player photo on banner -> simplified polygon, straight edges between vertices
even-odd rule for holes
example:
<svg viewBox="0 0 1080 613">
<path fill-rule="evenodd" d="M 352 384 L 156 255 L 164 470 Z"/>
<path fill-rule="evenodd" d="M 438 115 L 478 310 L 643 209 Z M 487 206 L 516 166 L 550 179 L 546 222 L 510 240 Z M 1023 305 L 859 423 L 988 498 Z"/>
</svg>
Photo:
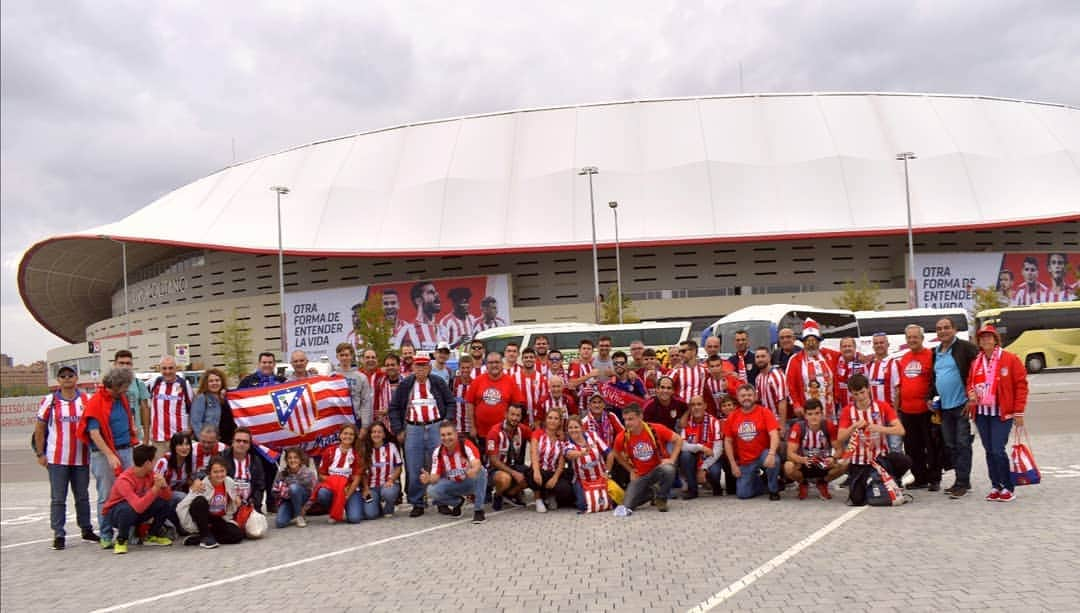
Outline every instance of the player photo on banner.
<svg viewBox="0 0 1080 613">
<path fill-rule="evenodd" d="M 445 342 L 457 347 L 479 331 L 505 325 L 510 322 L 510 291 L 508 275 L 483 276 L 384 283 L 374 285 L 288 293 L 286 297 L 286 311 L 288 315 L 288 345 L 290 350 L 301 349 L 308 353 L 309 359 L 318 359 L 323 355 L 333 358 L 336 345 L 342 342 L 357 344 L 354 321 L 369 296 L 380 295 L 382 308 L 393 329 L 392 346 L 396 348 L 406 342 L 423 351 L 434 350 L 438 342 Z"/>
<path fill-rule="evenodd" d="M 1012 306 L 1024 306 L 1042 303 L 1076 300 L 1080 254 L 1076 252 L 982 252 L 978 253 L 955 253 L 917 254 L 915 275 L 918 291 L 919 306 L 930 308 L 962 308 L 970 310 L 974 303 L 974 289 L 992 287 L 1000 293 L 1003 300 Z"/>
</svg>

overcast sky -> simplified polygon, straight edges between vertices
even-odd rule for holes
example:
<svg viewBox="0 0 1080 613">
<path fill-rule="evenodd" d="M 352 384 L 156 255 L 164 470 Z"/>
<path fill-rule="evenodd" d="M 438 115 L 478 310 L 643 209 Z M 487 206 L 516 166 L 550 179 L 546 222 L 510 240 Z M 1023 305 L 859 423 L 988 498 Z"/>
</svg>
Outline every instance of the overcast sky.
<svg viewBox="0 0 1080 613">
<path fill-rule="evenodd" d="M 0 349 L 22 363 L 44 358 L 46 350 L 63 343 L 40 327 L 25 310 L 17 291 L 16 270 L 25 249 L 42 238 L 118 220 L 168 191 L 221 168 L 236 156 L 241 160 L 313 140 L 419 120 L 528 107 L 623 99 L 739 93 L 739 62 L 745 92 L 840 91 L 903 91 L 980 94 L 1080 105 L 1080 2 L 915 1 L 911 2 L 591 2 L 585 3 L 475 2 L 100 2 L 3 0 L 0 39 L 0 180 L 2 253 Z"/>
</svg>

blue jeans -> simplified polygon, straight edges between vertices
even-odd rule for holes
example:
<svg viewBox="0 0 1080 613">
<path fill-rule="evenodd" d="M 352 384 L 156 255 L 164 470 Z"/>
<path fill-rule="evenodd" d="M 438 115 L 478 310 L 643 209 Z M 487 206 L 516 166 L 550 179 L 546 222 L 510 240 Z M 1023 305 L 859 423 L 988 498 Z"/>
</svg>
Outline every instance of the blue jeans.
<svg viewBox="0 0 1080 613">
<path fill-rule="evenodd" d="M 455 481 L 441 477 L 437 482 L 428 486 L 427 493 L 433 504 L 454 506 L 460 504 L 464 496 L 472 493 L 475 497 L 477 510 L 482 510 L 487 487 L 487 470 L 481 467 L 475 478 L 467 478 L 461 481 Z"/>
<path fill-rule="evenodd" d="M 422 469 L 430 470 L 430 460 L 436 448 L 440 445 L 439 430 L 439 422 L 423 426 L 417 425 L 406 425 L 404 448 L 407 477 L 407 501 L 414 506 L 425 507 L 424 496 L 425 487 L 420 481 L 419 476 Z"/>
<path fill-rule="evenodd" d="M 75 506 L 78 526 L 85 532 L 92 531 L 89 502 L 89 466 L 74 466 L 55 464 L 48 464 L 47 468 L 50 485 L 50 526 L 56 538 L 64 538 L 66 534 L 64 528 L 66 521 L 66 504 L 69 485 L 75 500 Z"/>
<path fill-rule="evenodd" d="M 110 466 L 106 455 L 98 451 L 91 451 L 90 471 L 93 475 L 96 483 L 99 526 L 101 538 L 106 541 L 112 541 L 114 537 L 112 531 L 113 527 L 108 516 L 103 513 L 103 507 L 111 491 L 116 475 Z M 117 450 L 116 454 L 121 463 L 121 470 L 125 470 L 132 466 L 132 449 Z"/>
<path fill-rule="evenodd" d="M 696 495 L 699 491 L 699 485 L 697 480 L 698 458 L 698 454 L 686 451 L 680 452 L 679 463 L 680 470 L 687 484 L 687 493 L 691 495 Z M 722 489 L 722 465 L 719 460 L 708 467 L 706 474 L 706 478 L 712 486 L 714 490 Z"/>
<path fill-rule="evenodd" d="M 289 486 L 289 498 L 279 501 L 278 511 L 276 519 L 276 527 L 281 528 L 286 527 L 296 517 L 300 515 L 304 504 L 310 497 L 310 490 L 297 483 L 294 483 Z"/>
<path fill-rule="evenodd" d="M 359 523 L 363 518 L 363 501 L 359 489 L 351 494 L 346 502 L 345 511 L 346 521 L 349 523 Z M 317 501 L 321 507 L 329 510 L 331 506 L 333 498 L 333 494 L 327 487 L 319 490 L 317 497 Z"/>
<path fill-rule="evenodd" d="M 1012 419 L 1002 421 L 999 416 L 981 415 L 976 415 L 976 424 L 982 445 L 985 451 L 989 477 L 993 488 L 1012 491 L 1015 487 L 1012 479 L 1010 462 L 1006 449 L 1013 423 Z"/>
<path fill-rule="evenodd" d="M 946 452 L 951 458 L 954 467 L 955 485 L 970 489 L 970 476 L 972 465 L 972 444 L 974 437 L 971 432 L 971 423 L 969 418 L 964 415 L 963 407 L 941 410 L 941 426 Z"/>
<path fill-rule="evenodd" d="M 126 537 L 130 532 L 132 528 L 149 520 L 153 520 L 150 531 L 151 535 L 159 535 L 170 512 L 170 503 L 159 497 L 155 497 L 150 506 L 141 513 L 137 513 L 127 501 L 121 501 L 111 508 L 109 514 L 110 523 L 117 529 L 118 534 Z"/>
<path fill-rule="evenodd" d="M 741 473 L 736 482 L 736 494 L 739 499 L 751 498 L 765 493 L 766 487 L 759 476 L 758 469 L 763 467 L 766 458 L 769 453 L 767 449 L 762 451 L 758 458 L 751 463 L 738 465 Z M 765 468 L 768 485 L 768 493 L 779 493 L 778 478 L 780 467 L 779 459 L 777 457 L 772 468 Z"/>
<path fill-rule="evenodd" d="M 371 500 L 363 502 L 363 518 L 368 520 L 377 519 L 384 515 L 392 515 L 394 511 L 397 498 L 400 494 L 401 488 L 397 482 L 391 485 L 371 489 Z"/>
</svg>

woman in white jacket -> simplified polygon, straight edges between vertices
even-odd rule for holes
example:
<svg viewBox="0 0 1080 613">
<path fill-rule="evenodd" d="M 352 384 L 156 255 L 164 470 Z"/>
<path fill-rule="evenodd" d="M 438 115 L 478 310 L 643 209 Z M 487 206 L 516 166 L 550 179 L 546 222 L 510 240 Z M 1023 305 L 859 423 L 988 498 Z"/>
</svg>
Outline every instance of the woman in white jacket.
<svg viewBox="0 0 1080 613">
<path fill-rule="evenodd" d="M 227 464 L 221 457 L 214 457 L 208 467 L 208 475 L 204 478 L 197 478 L 192 483 L 188 494 L 179 504 L 176 511 L 183 528 L 193 534 L 185 539 L 184 544 L 192 546 L 198 545 L 207 549 L 216 548 L 219 543 L 232 544 L 242 542 L 245 532 L 235 521 L 235 516 L 241 500 L 233 479 L 227 476 Z"/>
</svg>

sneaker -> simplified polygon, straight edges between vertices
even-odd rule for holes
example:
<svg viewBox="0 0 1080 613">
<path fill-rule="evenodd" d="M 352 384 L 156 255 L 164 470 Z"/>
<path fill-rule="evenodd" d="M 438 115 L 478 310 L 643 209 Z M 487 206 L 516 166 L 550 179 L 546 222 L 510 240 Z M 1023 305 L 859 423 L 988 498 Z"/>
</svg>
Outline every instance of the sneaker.
<svg viewBox="0 0 1080 613">
<path fill-rule="evenodd" d="M 816 485 L 820 496 L 824 500 L 828 500 L 832 499 L 832 495 L 829 489 L 828 484 L 824 481 L 818 481 Z"/>
<path fill-rule="evenodd" d="M 450 508 L 450 516 L 455 517 L 461 517 L 462 513 L 462 508 L 463 502 L 459 502 L 458 504 Z"/>
<path fill-rule="evenodd" d="M 497 494 L 493 496 L 491 504 L 493 511 L 501 511 L 503 507 L 503 497 Z"/>
<path fill-rule="evenodd" d="M 101 538 L 90 529 L 86 530 L 83 530 L 81 536 L 81 540 L 85 542 L 91 542 L 96 543 L 100 542 Z"/>
<path fill-rule="evenodd" d="M 941 487 L 940 482 L 932 482 L 927 486 L 927 490 L 930 492 L 934 492 L 942 490 L 941 489 Z"/>
<path fill-rule="evenodd" d="M 414 506 L 410 512 L 409 516 L 412 518 L 416 518 L 424 515 L 425 509 L 421 506 Z"/>
<path fill-rule="evenodd" d="M 448 505 L 444 505 L 440 504 L 441 505 L 437 505 L 437 512 L 442 515 L 451 515 L 452 511 Z"/>
<path fill-rule="evenodd" d="M 618 505 L 613 512 L 614 517 L 628 517 L 634 514 L 632 510 L 622 505 Z"/>
<path fill-rule="evenodd" d="M 654 501 L 656 507 L 659 512 L 668 512 L 668 502 L 666 498 L 660 497 L 656 497 Z"/>
<path fill-rule="evenodd" d="M 337 523 L 337 520 L 332 517 L 328 517 L 327 522 L 328 524 L 332 525 Z"/>
<path fill-rule="evenodd" d="M 1014 501 L 1016 497 L 1012 491 L 1008 490 L 1001 490 L 999 495 L 997 501 L 1002 502 L 1010 502 Z"/>
<path fill-rule="evenodd" d="M 212 535 L 209 535 L 204 538 L 203 537 L 200 547 L 206 549 L 213 549 L 219 547 L 218 543 Z"/>
<path fill-rule="evenodd" d="M 772 501 L 779 501 L 781 498 L 779 492 L 770 492 L 769 495 L 769 500 Z"/>
<path fill-rule="evenodd" d="M 546 507 L 550 510 L 556 510 L 558 507 L 555 497 L 549 495 L 544 502 Z"/>
<path fill-rule="evenodd" d="M 474 513 L 472 523 L 475 524 L 480 524 L 486 522 L 485 513 L 483 510 L 475 510 Z"/>
<path fill-rule="evenodd" d="M 66 537 L 54 537 L 52 544 L 51 549 L 56 550 L 64 550 L 66 546 Z"/>
<path fill-rule="evenodd" d="M 115 554 L 124 554 L 128 553 L 128 545 L 126 541 L 117 540 L 114 545 L 113 549 Z"/>
<path fill-rule="evenodd" d="M 523 508 L 527 507 L 527 504 L 521 496 L 520 494 L 513 497 L 507 498 L 511 504 L 516 507 Z"/>
<path fill-rule="evenodd" d="M 154 535 L 146 537 L 143 541 L 145 545 L 154 546 L 170 546 L 174 543 L 172 540 L 164 536 Z"/>
<path fill-rule="evenodd" d="M 547 509 L 542 498 L 536 498 L 535 504 L 536 512 L 541 513 L 546 513 Z"/>
<path fill-rule="evenodd" d="M 956 487 L 955 483 L 954 485 L 950 486 L 949 487 L 944 489 L 943 492 L 948 495 L 951 495 L 956 488 Z"/>
<path fill-rule="evenodd" d="M 184 538 L 183 543 L 184 546 L 196 546 L 200 545 L 201 541 L 201 537 L 197 534 L 193 534 L 188 536 Z"/>
<path fill-rule="evenodd" d="M 102 549 L 112 549 L 114 546 L 114 541 L 105 538 L 101 538 L 99 542 Z"/>
<path fill-rule="evenodd" d="M 800 482 L 798 486 L 798 500 L 805 500 L 808 496 L 808 484 L 805 482 Z"/>
<path fill-rule="evenodd" d="M 960 486 L 954 486 L 949 494 L 951 499 L 958 499 L 964 496 L 968 493 L 968 488 Z"/>
<path fill-rule="evenodd" d="M 302 528 L 307 527 L 307 523 L 305 517 L 301 515 L 295 518 L 295 525 Z"/>
<path fill-rule="evenodd" d="M 994 488 L 988 494 L 985 498 L 985 500 L 990 501 L 998 501 L 1000 497 L 1000 493 L 998 489 Z"/>
</svg>

